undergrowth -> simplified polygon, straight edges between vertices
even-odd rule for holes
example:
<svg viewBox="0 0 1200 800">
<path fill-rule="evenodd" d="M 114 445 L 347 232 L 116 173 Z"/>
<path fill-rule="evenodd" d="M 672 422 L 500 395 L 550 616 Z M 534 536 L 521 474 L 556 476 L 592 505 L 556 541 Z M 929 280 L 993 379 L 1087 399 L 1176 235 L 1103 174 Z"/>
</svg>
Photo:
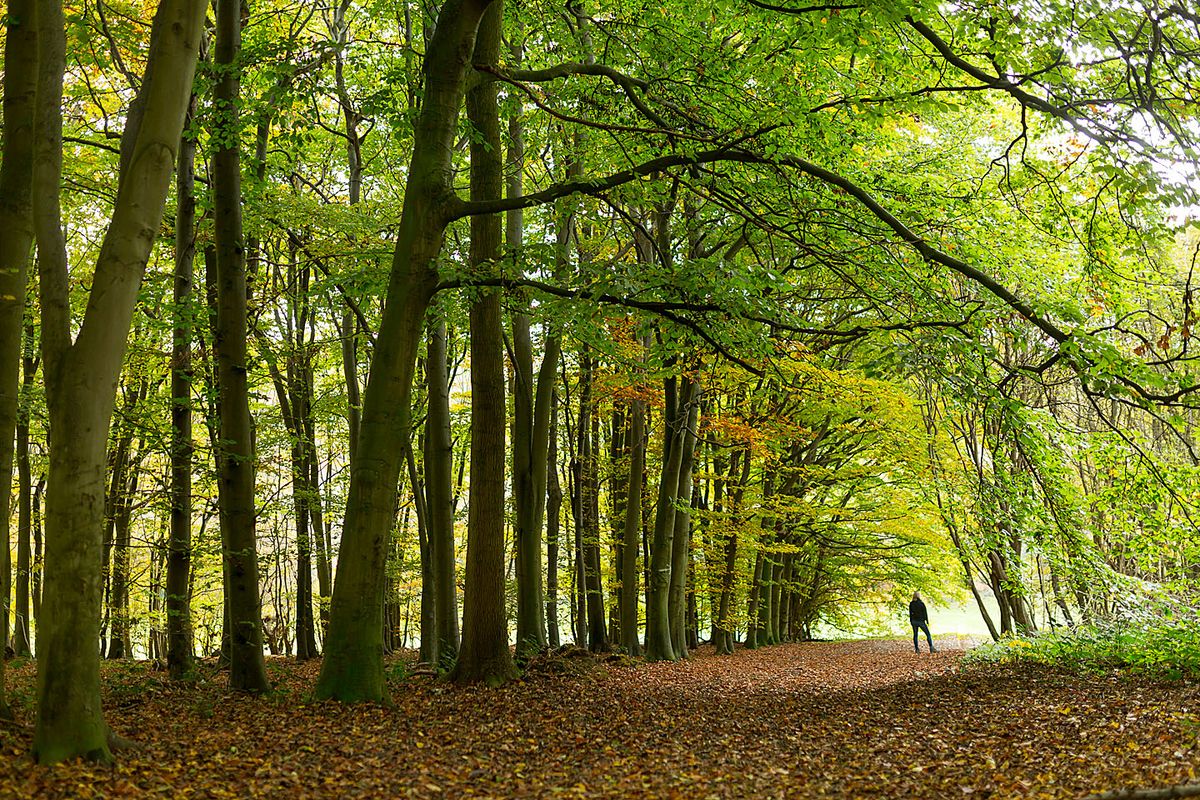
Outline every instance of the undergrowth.
<svg viewBox="0 0 1200 800">
<path fill-rule="evenodd" d="M 1111 622 L 1053 630 L 1025 636 L 1007 636 L 998 641 L 975 648 L 964 657 L 964 664 L 1025 662 L 1051 665 L 1081 672 L 1117 669 L 1151 677 L 1174 679 L 1200 676 L 1200 623 L 1193 619 L 1168 618 L 1145 622 Z"/>
</svg>

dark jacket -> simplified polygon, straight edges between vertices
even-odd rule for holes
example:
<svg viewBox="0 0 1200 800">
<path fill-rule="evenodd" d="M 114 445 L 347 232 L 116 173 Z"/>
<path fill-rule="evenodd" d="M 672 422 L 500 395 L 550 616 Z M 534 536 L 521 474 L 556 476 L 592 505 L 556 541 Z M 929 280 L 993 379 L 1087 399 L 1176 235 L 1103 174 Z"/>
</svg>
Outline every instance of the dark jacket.
<svg viewBox="0 0 1200 800">
<path fill-rule="evenodd" d="M 928 613 L 925 604 L 920 599 L 913 599 L 909 605 L 909 610 L 910 622 L 915 623 L 928 623 Z"/>
</svg>

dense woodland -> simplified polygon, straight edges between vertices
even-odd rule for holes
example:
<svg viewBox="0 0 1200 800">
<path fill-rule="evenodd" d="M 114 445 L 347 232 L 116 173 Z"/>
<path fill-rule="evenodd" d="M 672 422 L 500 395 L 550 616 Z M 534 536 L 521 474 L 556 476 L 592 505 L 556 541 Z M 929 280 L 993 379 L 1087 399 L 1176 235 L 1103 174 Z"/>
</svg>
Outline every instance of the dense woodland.
<svg viewBox="0 0 1200 800">
<path fill-rule="evenodd" d="M 186 682 L 201 658 L 218 657 L 235 691 L 270 692 L 266 654 L 322 660 L 311 696 L 349 702 L 386 700 L 385 654 L 414 647 L 430 669 L 457 683 L 505 684 L 535 656 L 565 643 L 670 662 L 709 641 L 719 654 L 871 627 L 918 589 L 935 598 L 973 598 L 993 638 L 1118 623 L 1192 625 L 1200 559 L 1194 279 L 1200 182 L 1200 16 L 1186 3 L 1027 2 L 778 4 L 757 0 L 596 4 L 501 0 L 276 2 L 9 0 L 5 12 L 0 237 L 0 469 L 13 483 L 0 497 L 3 636 L 15 655 L 37 657 L 35 759 L 112 758 L 101 700 L 100 659 L 152 659 Z"/>
</svg>

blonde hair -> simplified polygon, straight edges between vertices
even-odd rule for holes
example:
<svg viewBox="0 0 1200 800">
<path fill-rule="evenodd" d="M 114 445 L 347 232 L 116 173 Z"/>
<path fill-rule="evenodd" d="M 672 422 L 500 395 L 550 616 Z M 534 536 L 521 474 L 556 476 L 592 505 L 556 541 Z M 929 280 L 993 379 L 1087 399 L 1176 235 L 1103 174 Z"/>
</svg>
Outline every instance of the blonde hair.
<svg viewBox="0 0 1200 800">
<path fill-rule="evenodd" d="M 914 591 L 912 600 L 919 600 L 921 599 L 919 593 L 920 592 Z"/>
</svg>

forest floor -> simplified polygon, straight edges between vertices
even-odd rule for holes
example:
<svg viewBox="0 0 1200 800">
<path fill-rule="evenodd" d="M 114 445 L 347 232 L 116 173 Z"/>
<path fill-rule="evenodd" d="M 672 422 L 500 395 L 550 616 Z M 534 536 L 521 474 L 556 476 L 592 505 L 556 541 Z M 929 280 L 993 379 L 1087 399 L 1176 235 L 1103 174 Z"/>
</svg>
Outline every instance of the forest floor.
<svg viewBox="0 0 1200 800">
<path fill-rule="evenodd" d="M 951 638 L 937 654 L 914 654 L 904 640 L 782 645 L 720 658 L 704 647 L 687 662 L 646 665 L 619 658 L 605 662 L 578 655 L 543 660 L 524 680 L 498 689 L 451 687 L 421 675 L 407 676 L 403 661 L 392 666 L 393 708 L 305 702 L 319 666 L 272 659 L 268 666 L 279 691 L 264 699 L 230 694 L 210 666 L 207 680 L 180 687 L 144 664 L 105 664 L 106 714 L 116 733 L 140 742 L 109 767 L 76 763 L 46 769 L 29 761 L 33 666 L 17 665 L 10 675 L 19 722 L 0 726 L 0 798 L 465 797 L 775 798 L 844 797 L 921 798 L 1080 797 L 1090 792 L 1131 786 L 1159 786 L 1192 780 L 1200 754 L 1200 682 L 1159 682 L 1107 673 L 1079 676 L 1038 667 L 978 665 L 963 669 Z"/>
</svg>

